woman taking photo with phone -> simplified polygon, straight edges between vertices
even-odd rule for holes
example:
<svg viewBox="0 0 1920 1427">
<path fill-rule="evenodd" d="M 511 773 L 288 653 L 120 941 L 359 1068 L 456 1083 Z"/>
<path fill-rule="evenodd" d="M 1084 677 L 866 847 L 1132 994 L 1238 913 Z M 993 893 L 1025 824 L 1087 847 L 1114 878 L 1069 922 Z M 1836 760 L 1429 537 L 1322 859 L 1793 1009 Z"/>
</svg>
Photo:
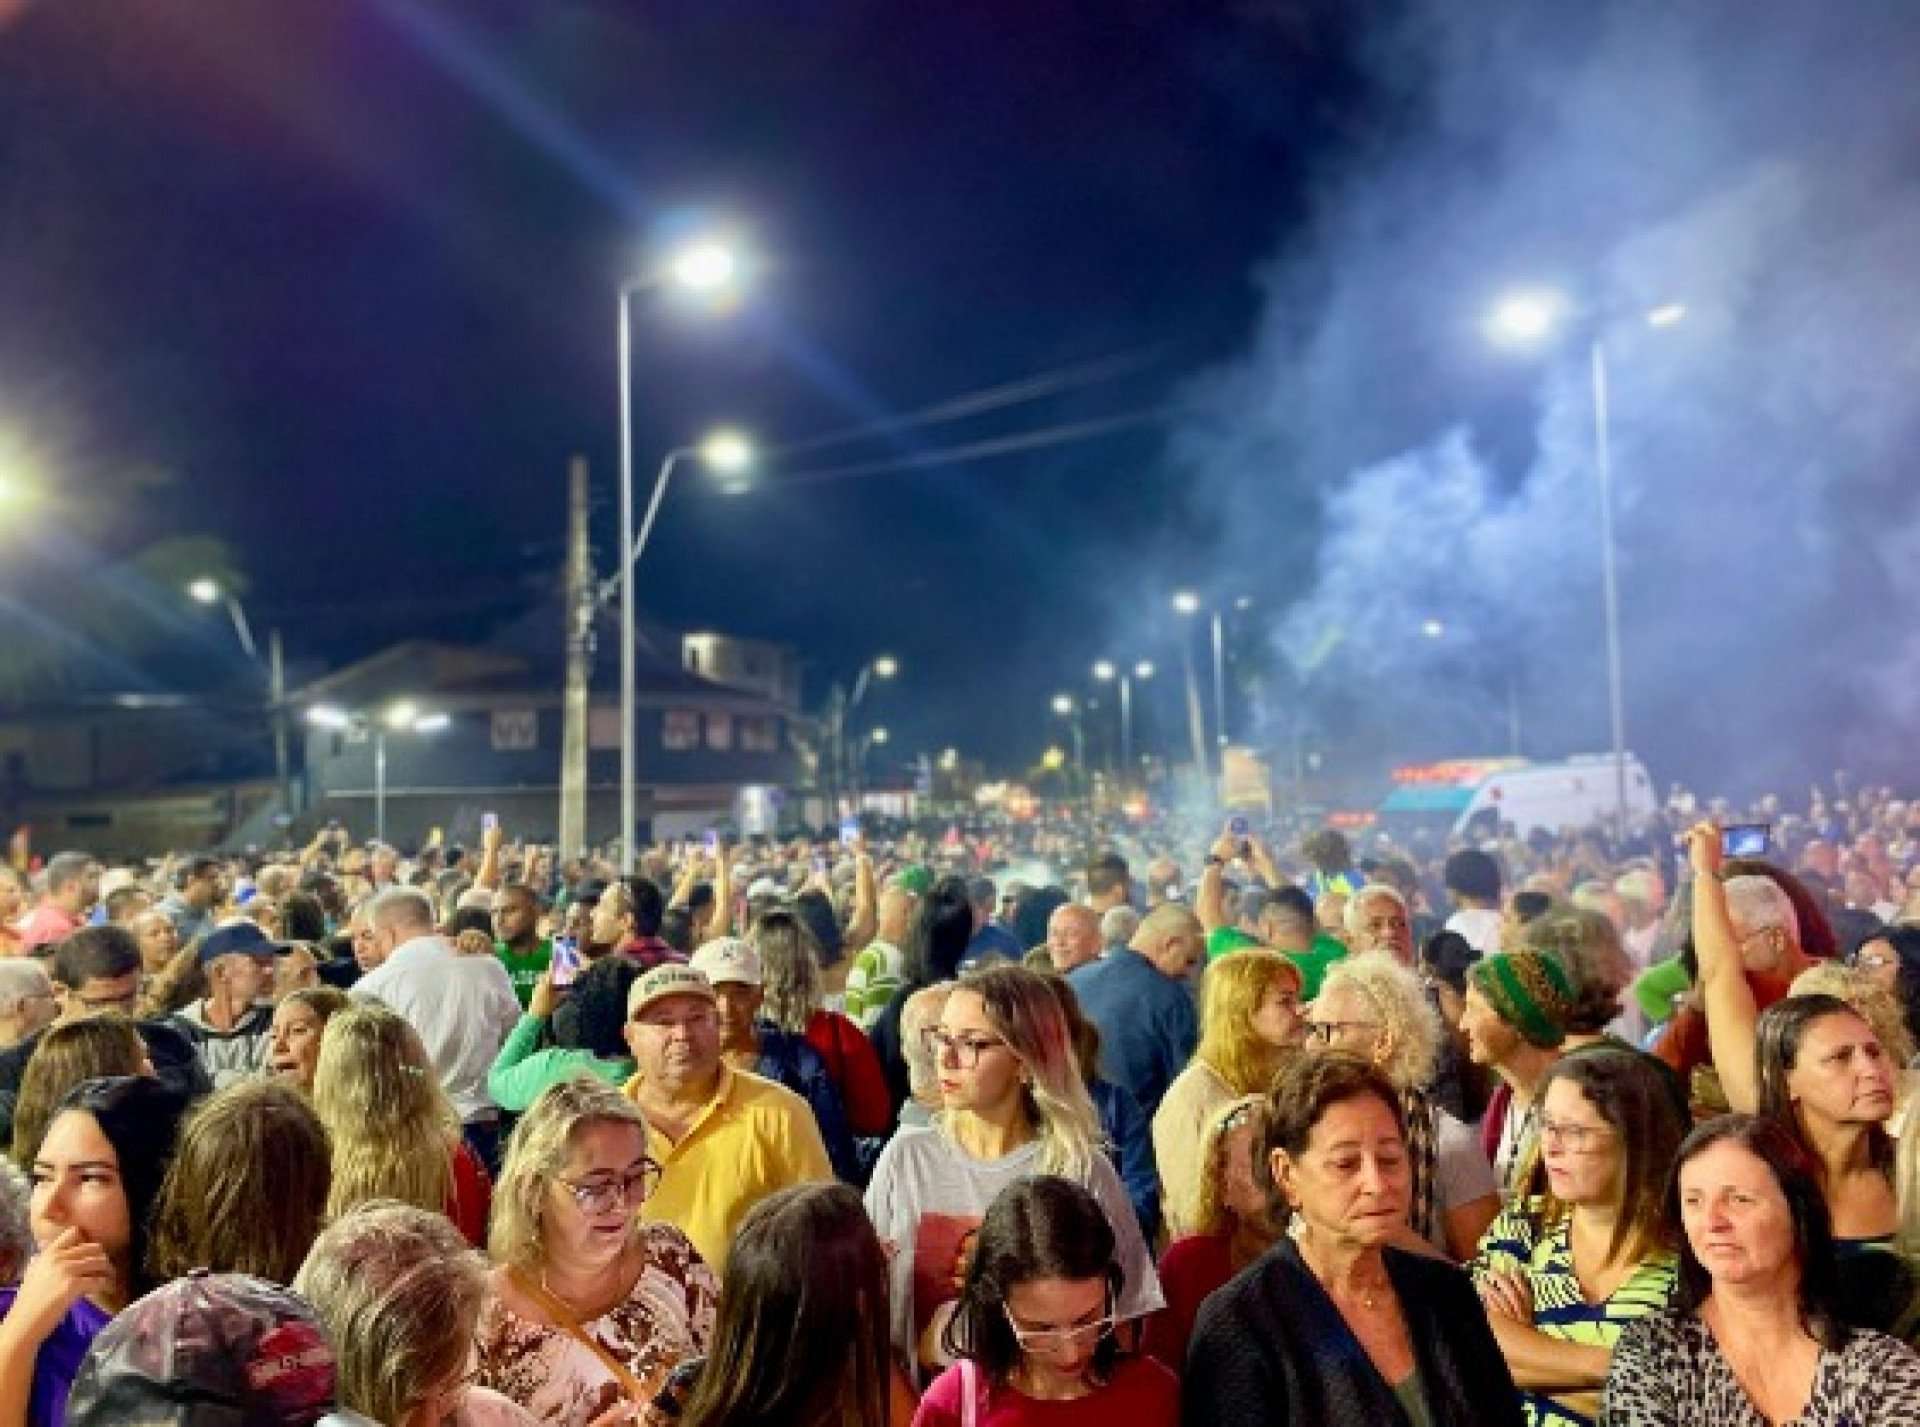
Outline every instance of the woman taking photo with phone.
<svg viewBox="0 0 1920 1427">
<path fill-rule="evenodd" d="M 957 1360 L 930 1386 L 914 1419 L 915 1427 L 1018 1427 L 1042 1423 L 1055 1427 L 1171 1427 L 1178 1421 L 1178 1385 L 1171 1372 L 1151 1358 L 1123 1356 L 1116 1335 L 1116 1307 L 1123 1279 L 1107 1214 L 1087 1191 L 1068 1179 L 1040 1175 L 1011 1185 L 993 1202 L 981 1226 L 957 1311 L 946 1329 L 947 1347 Z"/>
</svg>

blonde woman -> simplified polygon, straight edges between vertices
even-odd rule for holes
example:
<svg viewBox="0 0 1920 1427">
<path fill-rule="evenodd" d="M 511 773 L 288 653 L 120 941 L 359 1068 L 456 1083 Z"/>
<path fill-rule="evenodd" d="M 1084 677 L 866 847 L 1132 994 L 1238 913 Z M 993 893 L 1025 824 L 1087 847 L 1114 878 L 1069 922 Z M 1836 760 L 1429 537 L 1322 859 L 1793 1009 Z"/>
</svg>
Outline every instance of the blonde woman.
<svg viewBox="0 0 1920 1427">
<path fill-rule="evenodd" d="M 1285 1211 L 1277 1212 L 1271 1195 L 1259 1185 L 1254 1162 L 1264 1138 L 1265 1096 L 1246 1096 L 1226 1103 L 1209 1118 L 1202 1145 L 1202 1174 L 1193 1232 L 1171 1244 L 1160 1257 L 1159 1270 L 1168 1307 L 1148 1319 L 1142 1349 L 1180 1375 L 1194 1325 L 1203 1301 L 1271 1248 L 1285 1228 Z"/>
<path fill-rule="evenodd" d="M 1171 1238 L 1195 1233 L 1196 1207 L 1202 1183 L 1202 1145 L 1209 1119 L 1223 1106 L 1243 1096 L 1264 1094 L 1286 1057 L 1300 1047 L 1305 1031 L 1301 1008 L 1302 974 L 1290 957 L 1269 949 L 1248 949 L 1219 956 L 1207 967 L 1202 992 L 1200 1039 L 1191 1063 L 1170 1085 L 1154 1117 L 1151 1131 L 1161 1179 L 1163 1209 Z"/>
<path fill-rule="evenodd" d="M 327 1203 L 329 1220 L 366 1199 L 392 1199 L 448 1215 L 471 1245 L 478 1246 L 485 1238 L 490 1190 L 484 1169 L 462 1140 L 459 1121 L 432 1068 L 418 1034 L 406 1020 L 381 1004 L 355 1003 L 326 1021 L 314 1075 L 313 1104 L 332 1145 L 332 1184 Z"/>
<path fill-rule="evenodd" d="M 1313 1043 L 1362 1056 L 1383 1074 L 1400 1097 L 1412 1178 L 1409 1229 L 1403 1248 L 1429 1248 L 1461 1263 L 1473 1257 L 1481 1237 L 1500 1211 L 1497 1180 L 1473 1131 L 1438 1106 L 1427 1093 L 1438 1065 L 1444 1027 L 1418 975 L 1386 953 L 1371 952 L 1339 962 L 1328 971 L 1307 1023 Z"/>
<path fill-rule="evenodd" d="M 941 1106 L 929 1128 L 901 1130 L 882 1153 L 865 1199 L 877 1232 L 896 1249 L 891 1269 L 892 1336 L 897 1355 L 922 1370 L 945 1366 L 942 1332 L 953 1313 L 973 1237 L 993 1199 L 1010 1184 L 1038 1173 L 1075 1179 L 1092 1193 L 1112 1222 L 1123 1281 L 1111 1310 L 1118 1321 L 1139 1318 L 1163 1305 L 1158 1280 L 1123 1185 L 1102 1147 L 1098 1117 L 1076 1062 L 1066 1018 L 1047 978 L 1020 965 L 998 965 L 963 975 L 924 1038 L 934 1053 Z"/>
<path fill-rule="evenodd" d="M 538 1097 L 513 1132 L 496 1195 L 488 1248 L 495 1265 L 477 1335 L 480 1380 L 555 1427 L 597 1427 L 608 1422 L 649 1420 L 643 1413 L 681 1363 L 707 1353 L 714 1327 L 719 1283 L 686 1236 L 671 1224 L 641 1221 L 642 1207 L 661 1170 L 647 1154 L 647 1125 L 638 1108 L 615 1088 L 583 1075 L 551 1086 Z"/>
</svg>

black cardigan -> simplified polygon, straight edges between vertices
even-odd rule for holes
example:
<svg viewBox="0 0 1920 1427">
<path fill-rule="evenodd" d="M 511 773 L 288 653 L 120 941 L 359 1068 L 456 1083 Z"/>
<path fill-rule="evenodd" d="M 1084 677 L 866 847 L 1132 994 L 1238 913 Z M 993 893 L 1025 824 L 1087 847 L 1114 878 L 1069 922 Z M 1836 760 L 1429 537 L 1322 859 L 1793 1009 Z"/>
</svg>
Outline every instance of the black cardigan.
<svg viewBox="0 0 1920 1427">
<path fill-rule="evenodd" d="M 1406 1413 L 1290 1240 L 1281 1243 L 1207 1299 L 1199 1312 L 1182 1381 L 1183 1423 L 1191 1427 L 1311 1424 L 1315 1427 L 1409 1427 Z M 1383 1257 L 1405 1319 L 1434 1427 L 1524 1427 L 1524 1414 L 1511 1376 L 1468 1275 L 1451 1264 L 1389 1248 Z"/>
</svg>

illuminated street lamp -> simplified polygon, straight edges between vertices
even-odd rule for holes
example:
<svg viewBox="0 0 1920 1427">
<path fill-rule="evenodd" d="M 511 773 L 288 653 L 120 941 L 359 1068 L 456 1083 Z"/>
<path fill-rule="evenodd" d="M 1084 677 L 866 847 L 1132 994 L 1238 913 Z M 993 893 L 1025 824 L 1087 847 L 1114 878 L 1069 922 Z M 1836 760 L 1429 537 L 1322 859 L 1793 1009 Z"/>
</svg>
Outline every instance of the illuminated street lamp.
<svg viewBox="0 0 1920 1427">
<path fill-rule="evenodd" d="M 677 464 L 695 459 L 717 474 L 737 477 L 753 466 L 756 450 L 744 434 L 724 427 L 711 433 L 697 445 L 679 447 L 667 453 L 658 470 L 645 515 L 636 535 L 631 526 L 632 489 L 629 443 L 623 440 L 621 566 L 613 580 L 618 581 L 620 597 L 620 667 L 621 757 L 620 822 L 623 867 L 631 874 L 635 866 L 637 823 L 637 605 L 634 585 L 640 560 Z"/>
<path fill-rule="evenodd" d="M 290 816 L 294 813 L 285 704 L 284 658 L 280 632 L 276 627 L 268 630 L 268 655 L 263 665 L 246 613 L 239 599 L 220 581 L 210 576 L 201 576 L 190 581 L 185 588 L 188 596 L 197 603 L 209 607 L 224 606 L 243 652 L 252 663 L 264 673 L 268 687 L 268 700 L 275 760 L 276 784 L 283 814 Z"/>
<path fill-rule="evenodd" d="M 1120 696 L 1121 765 L 1126 777 L 1132 777 L 1132 685 L 1135 680 L 1144 681 L 1153 677 L 1155 670 L 1151 663 L 1143 660 L 1134 665 L 1131 671 L 1122 671 L 1111 660 L 1099 660 L 1093 666 L 1092 672 L 1095 679 L 1104 682 L 1117 682 Z"/>
<path fill-rule="evenodd" d="M 375 839 L 382 842 L 386 840 L 387 761 L 385 744 L 390 733 L 428 735 L 444 731 L 450 724 L 450 717 L 443 712 L 423 713 L 411 700 L 399 700 L 375 716 L 363 711 L 349 711 L 328 705 L 316 705 L 307 711 L 307 721 L 318 728 L 372 739 L 374 763 Z"/>
<path fill-rule="evenodd" d="M 1610 723 L 1616 794 L 1616 836 L 1624 840 L 1628 826 L 1626 740 L 1613 497 L 1608 368 L 1605 333 L 1593 322 L 1589 356 L 1594 428 L 1595 464 L 1599 496 L 1603 594 Z M 1565 295 L 1548 288 L 1511 293 L 1493 306 L 1484 325 L 1488 338 L 1499 346 L 1533 349 L 1547 342 L 1576 312 Z M 1639 314 L 1646 326 L 1662 330 L 1680 323 L 1688 313 L 1683 303 L 1666 303 Z"/>
<path fill-rule="evenodd" d="M 1069 694 L 1061 693 L 1054 697 L 1051 704 L 1053 712 L 1058 716 L 1068 720 L 1073 746 L 1073 760 L 1077 790 L 1084 794 L 1086 778 L 1083 723 L 1080 702 Z"/>
<path fill-rule="evenodd" d="M 637 711 L 635 653 L 637 614 L 632 578 L 647 531 L 634 537 L 635 501 L 632 348 L 632 298 L 666 288 L 717 306 L 745 291 L 748 267 L 740 245 L 725 235 L 707 235 L 684 243 L 653 270 L 623 283 L 618 292 L 618 334 L 620 457 L 619 517 L 620 521 L 621 687 L 621 866 L 629 874 L 637 866 L 637 750 L 634 726 Z M 738 475 L 751 461 L 751 447 L 735 437 L 712 448 L 719 461 L 706 457 L 721 474 Z M 657 478 L 647 518 L 649 529 L 676 458 L 689 452 L 669 452 Z"/>
</svg>

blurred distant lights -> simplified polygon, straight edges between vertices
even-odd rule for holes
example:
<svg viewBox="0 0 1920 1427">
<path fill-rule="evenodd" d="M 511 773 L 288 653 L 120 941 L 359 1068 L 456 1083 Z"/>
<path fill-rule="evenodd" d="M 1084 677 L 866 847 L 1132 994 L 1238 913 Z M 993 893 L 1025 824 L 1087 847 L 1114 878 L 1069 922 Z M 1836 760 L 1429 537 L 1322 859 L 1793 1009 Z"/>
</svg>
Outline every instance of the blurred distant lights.
<svg viewBox="0 0 1920 1427">
<path fill-rule="evenodd" d="M 870 734 L 871 742 L 877 746 L 884 746 L 891 740 L 889 730 L 883 727 L 876 727 Z"/>
<path fill-rule="evenodd" d="M 1684 320 L 1688 312 L 1687 306 L 1680 303 L 1670 303 L 1650 310 L 1646 315 L 1647 325 L 1656 328 L 1670 327 Z"/>
<path fill-rule="evenodd" d="M 1436 619 L 1426 619 L 1421 626 L 1421 632 L 1428 639 L 1437 640 L 1443 638 L 1447 632 L 1447 628 L 1443 621 Z"/>
<path fill-rule="evenodd" d="M 1172 606 L 1179 613 L 1190 616 L 1199 613 L 1202 606 L 1202 602 L 1197 594 L 1189 591 L 1182 591 L 1175 594 L 1172 598 Z"/>
<path fill-rule="evenodd" d="M 1072 697 L 1066 694 L 1057 694 L 1052 700 L 1051 706 L 1054 713 L 1063 717 L 1070 716 L 1075 712 L 1076 705 Z"/>
<path fill-rule="evenodd" d="M 709 236 L 686 243 L 668 257 L 664 270 L 667 276 L 676 286 L 691 294 L 708 297 L 717 297 L 738 289 L 744 281 L 745 262 L 741 248 L 736 242 L 723 237 Z"/>
<path fill-rule="evenodd" d="M 214 605 L 222 599 L 223 591 L 218 581 L 208 577 L 201 577 L 190 582 L 187 587 L 187 593 L 193 600 L 204 605 Z"/>
<path fill-rule="evenodd" d="M 882 679 L 892 679 L 899 673 L 899 663 L 893 656 L 882 655 L 873 660 L 872 669 L 875 677 Z"/>
</svg>

